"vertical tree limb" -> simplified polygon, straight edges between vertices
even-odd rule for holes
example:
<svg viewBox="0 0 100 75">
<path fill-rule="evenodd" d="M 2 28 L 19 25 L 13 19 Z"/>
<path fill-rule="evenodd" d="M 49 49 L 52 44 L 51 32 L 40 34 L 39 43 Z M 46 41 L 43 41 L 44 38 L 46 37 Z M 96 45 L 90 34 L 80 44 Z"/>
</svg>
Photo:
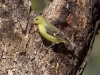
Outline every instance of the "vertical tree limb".
<svg viewBox="0 0 100 75">
<path fill-rule="evenodd" d="M 83 74 L 79 72 L 83 71 L 82 70 L 80 71 L 81 64 L 87 62 L 83 62 L 88 53 L 91 51 L 95 35 L 98 25 L 96 22 L 100 19 L 99 16 L 100 12 L 99 9 L 100 9 L 97 5 L 97 3 L 100 7 L 100 1 L 98 0 L 93 1 L 91 0 L 86 0 L 82 1 L 78 0 L 52 0 L 50 1 L 45 9 L 42 14 L 48 21 L 52 23 L 62 31 L 65 35 L 69 37 L 71 41 L 76 42 L 77 46 L 78 47 L 74 48 L 70 45 L 66 46 L 63 44 L 55 45 L 53 48 L 49 49 L 44 45 L 49 43 L 48 42 L 48 41 L 41 38 L 39 34 L 36 26 L 32 24 L 34 15 L 34 13 L 30 11 L 30 8 L 31 4 L 29 0 L 0 0 L 0 48 L 0 74 L 2 75 L 4 74 L 13 75 L 76 75 L 76 73 L 79 75 Z M 47 41 L 44 43 L 42 42 Z M 83 69 L 84 71 L 84 66 Z"/>
</svg>

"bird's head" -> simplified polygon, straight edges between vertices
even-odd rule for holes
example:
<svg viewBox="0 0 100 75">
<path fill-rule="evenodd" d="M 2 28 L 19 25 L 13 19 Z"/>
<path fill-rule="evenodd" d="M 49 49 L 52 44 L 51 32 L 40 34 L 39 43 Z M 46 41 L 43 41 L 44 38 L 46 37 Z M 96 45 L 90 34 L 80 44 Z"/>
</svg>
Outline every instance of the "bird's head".
<svg viewBox="0 0 100 75">
<path fill-rule="evenodd" d="M 44 24 L 42 23 L 45 21 L 43 17 L 41 16 L 36 16 L 34 19 L 34 23 L 38 25 Z"/>
</svg>

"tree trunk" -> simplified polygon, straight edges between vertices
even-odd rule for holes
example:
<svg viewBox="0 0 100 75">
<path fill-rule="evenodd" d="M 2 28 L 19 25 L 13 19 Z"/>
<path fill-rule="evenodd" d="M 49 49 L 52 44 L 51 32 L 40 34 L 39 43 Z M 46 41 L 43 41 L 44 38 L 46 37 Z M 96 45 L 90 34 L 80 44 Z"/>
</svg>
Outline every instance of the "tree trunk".
<svg viewBox="0 0 100 75">
<path fill-rule="evenodd" d="M 66 46 L 62 43 L 55 45 L 51 48 L 48 48 L 49 42 L 45 39 L 40 36 L 38 30 L 36 26 L 32 24 L 33 22 L 34 14 L 31 10 L 30 5 L 31 7 L 31 4 L 29 0 L 0 0 L 0 75 L 77 75 L 82 75 L 83 72 L 86 65 L 88 61 L 86 59 L 85 63 L 84 60 L 86 57 L 90 52 L 91 51 L 95 36 L 96 31 L 98 26 L 98 22 L 100 18 L 99 16 L 100 12 L 100 1 L 98 0 L 93 1 L 91 0 L 82 0 L 84 1 L 76 0 L 49 0 L 48 4 L 42 14 L 46 19 L 57 27 L 65 34 L 65 36 L 69 37 L 71 41 L 73 41 L 77 46 L 78 47 L 73 47 L 69 44 Z"/>
</svg>

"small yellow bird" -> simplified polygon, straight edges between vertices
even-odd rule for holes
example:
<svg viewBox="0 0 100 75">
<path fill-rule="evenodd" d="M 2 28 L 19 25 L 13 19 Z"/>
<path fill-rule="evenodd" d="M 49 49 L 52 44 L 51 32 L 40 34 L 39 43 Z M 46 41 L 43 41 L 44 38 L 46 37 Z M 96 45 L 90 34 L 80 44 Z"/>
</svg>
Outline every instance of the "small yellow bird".
<svg viewBox="0 0 100 75">
<path fill-rule="evenodd" d="M 71 43 L 72 46 L 76 47 L 76 45 L 69 40 L 67 36 L 66 38 L 60 30 L 59 30 L 53 25 L 47 21 L 46 22 L 46 18 L 45 20 L 42 16 L 36 16 L 34 19 L 34 23 L 38 25 L 39 30 L 42 36 L 53 43 L 59 43 L 63 42 L 64 43 L 69 43 L 67 42 Z"/>
</svg>

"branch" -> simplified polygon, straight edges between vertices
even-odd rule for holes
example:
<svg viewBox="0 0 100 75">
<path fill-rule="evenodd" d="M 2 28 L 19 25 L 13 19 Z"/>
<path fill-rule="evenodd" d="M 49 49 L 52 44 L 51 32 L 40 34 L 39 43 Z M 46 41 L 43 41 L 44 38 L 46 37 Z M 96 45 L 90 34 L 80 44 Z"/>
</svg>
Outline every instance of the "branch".
<svg viewBox="0 0 100 75">
<path fill-rule="evenodd" d="M 37 75 L 61 75 L 59 74 L 66 75 L 72 75 L 81 74 L 85 67 L 84 66 L 86 65 L 83 65 L 83 70 L 82 68 L 80 72 L 80 67 L 81 67 L 84 60 L 89 53 L 91 51 L 94 40 L 95 35 L 98 25 L 96 22 L 100 19 L 99 17 L 100 7 L 97 7 L 96 6 L 97 3 L 100 6 L 100 2 L 97 0 L 93 1 L 93 5 L 91 0 L 86 1 L 86 0 L 81 1 L 75 0 L 53 0 L 49 1 L 48 5 L 42 13 L 42 14 L 48 21 L 52 23 L 62 31 L 65 35 L 69 37 L 71 41 L 75 42 L 77 45 L 76 49 L 69 44 L 66 47 L 63 43 L 55 45 L 53 48 L 49 49 L 46 48 L 48 47 L 44 45 L 49 43 L 48 42 L 48 41 L 43 38 L 41 40 L 40 34 L 39 36 L 38 30 L 36 26 L 31 23 L 33 23 L 34 13 L 30 11 L 30 8 L 31 4 L 29 0 L 9 0 L 7 1 L 3 0 L 1 1 L 0 2 L 0 49 L 0 74 L 3 75 L 3 74 L 10 75 L 32 75 L 30 74 Z"/>
</svg>

